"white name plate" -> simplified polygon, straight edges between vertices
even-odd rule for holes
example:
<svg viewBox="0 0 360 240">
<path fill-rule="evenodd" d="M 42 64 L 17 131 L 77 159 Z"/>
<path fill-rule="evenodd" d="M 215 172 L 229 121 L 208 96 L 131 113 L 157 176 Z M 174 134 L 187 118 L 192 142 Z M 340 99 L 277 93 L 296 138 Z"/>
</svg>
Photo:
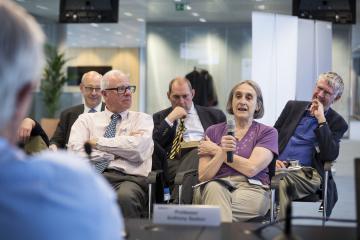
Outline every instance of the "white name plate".
<svg viewBox="0 0 360 240">
<path fill-rule="evenodd" d="M 202 205 L 170 205 L 154 204 L 153 223 L 158 224 L 184 225 L 203 226 L 219 226 L 221 222 L 220 217 L 220 209 L 218 206 Z"/>
</svg>

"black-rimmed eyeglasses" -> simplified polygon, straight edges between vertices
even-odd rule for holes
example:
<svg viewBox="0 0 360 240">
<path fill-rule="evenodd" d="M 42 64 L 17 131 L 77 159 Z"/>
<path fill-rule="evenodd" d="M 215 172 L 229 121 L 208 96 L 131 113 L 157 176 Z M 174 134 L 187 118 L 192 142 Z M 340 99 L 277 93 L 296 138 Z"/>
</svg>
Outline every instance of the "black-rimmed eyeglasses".
<svg viewBox="0 0 360 240">
<path fill-rule="evenodd" d="M 132 93 L 134 93 L 136 89 L 136 86 L 119 86 L 121 87 L 112 88 L 108 88 L 104 90 L 115 90 L 119 93 L 117 94 L 123 94 L 127 91 L 125 90 L 129 90 Z"/>
</svg>

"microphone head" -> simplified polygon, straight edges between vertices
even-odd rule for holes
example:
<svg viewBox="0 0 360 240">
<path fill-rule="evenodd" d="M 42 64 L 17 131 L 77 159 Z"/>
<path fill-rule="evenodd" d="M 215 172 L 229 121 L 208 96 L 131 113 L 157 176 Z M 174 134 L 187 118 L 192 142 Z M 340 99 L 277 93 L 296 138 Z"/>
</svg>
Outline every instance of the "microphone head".
<svg viewBox="0 0 360 240">
<path fill-rule="evenodd" d="M 91 155 L 92 149 L 92 147 L 90 143 L 89 142 L 85 142 L 84 145 L 84 149 L 86 153 L 86 154 Z"/>
<path fill-rule="evenodd" d="M 228 119 L 227 122 L 227 129 L 228 133 L 234 133 L 235 131 L 235 120 L 231 118 L 232 119 Z"/>
</svg>

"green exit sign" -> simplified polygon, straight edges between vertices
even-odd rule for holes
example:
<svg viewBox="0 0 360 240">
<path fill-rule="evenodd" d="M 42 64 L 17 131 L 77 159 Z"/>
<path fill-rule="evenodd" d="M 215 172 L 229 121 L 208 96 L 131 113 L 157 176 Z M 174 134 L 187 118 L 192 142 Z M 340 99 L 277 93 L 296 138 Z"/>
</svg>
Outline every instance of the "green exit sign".
<svg viewBox="0 0 360 240">
<path fill-rule="evenodd" d="M 175 3 L 175 4 L 176 11 L 184 11 L 185 7 L 185 4 L 183 3 Z"/>
</svg>

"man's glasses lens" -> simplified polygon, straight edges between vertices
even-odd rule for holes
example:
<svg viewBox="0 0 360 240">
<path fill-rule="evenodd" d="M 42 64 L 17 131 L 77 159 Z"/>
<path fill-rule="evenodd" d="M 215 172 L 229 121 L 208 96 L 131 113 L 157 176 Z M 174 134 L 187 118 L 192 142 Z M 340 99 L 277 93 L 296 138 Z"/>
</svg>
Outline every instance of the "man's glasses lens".
<svg viewBox="0 0 360 240">
<path fill-rule="evenodd" d="M 118 87 L 117 90 L 119 94 L 123 94 L 127 91 L 125 90 L 128 90 L 132 93 L 134 93 L 136 89 L 136 86 L 121 86 L 123 87 Z"/>
<path fill-rule="evenodd" d="M 127 90 L 132 93 L 134 93 L 136 89 L 136 86 L 119 86 L 121 87 L 113 88 L 108 88 L 105 90 L 115 90 L 120 94 L 124 94 Z"/>
</svg>

